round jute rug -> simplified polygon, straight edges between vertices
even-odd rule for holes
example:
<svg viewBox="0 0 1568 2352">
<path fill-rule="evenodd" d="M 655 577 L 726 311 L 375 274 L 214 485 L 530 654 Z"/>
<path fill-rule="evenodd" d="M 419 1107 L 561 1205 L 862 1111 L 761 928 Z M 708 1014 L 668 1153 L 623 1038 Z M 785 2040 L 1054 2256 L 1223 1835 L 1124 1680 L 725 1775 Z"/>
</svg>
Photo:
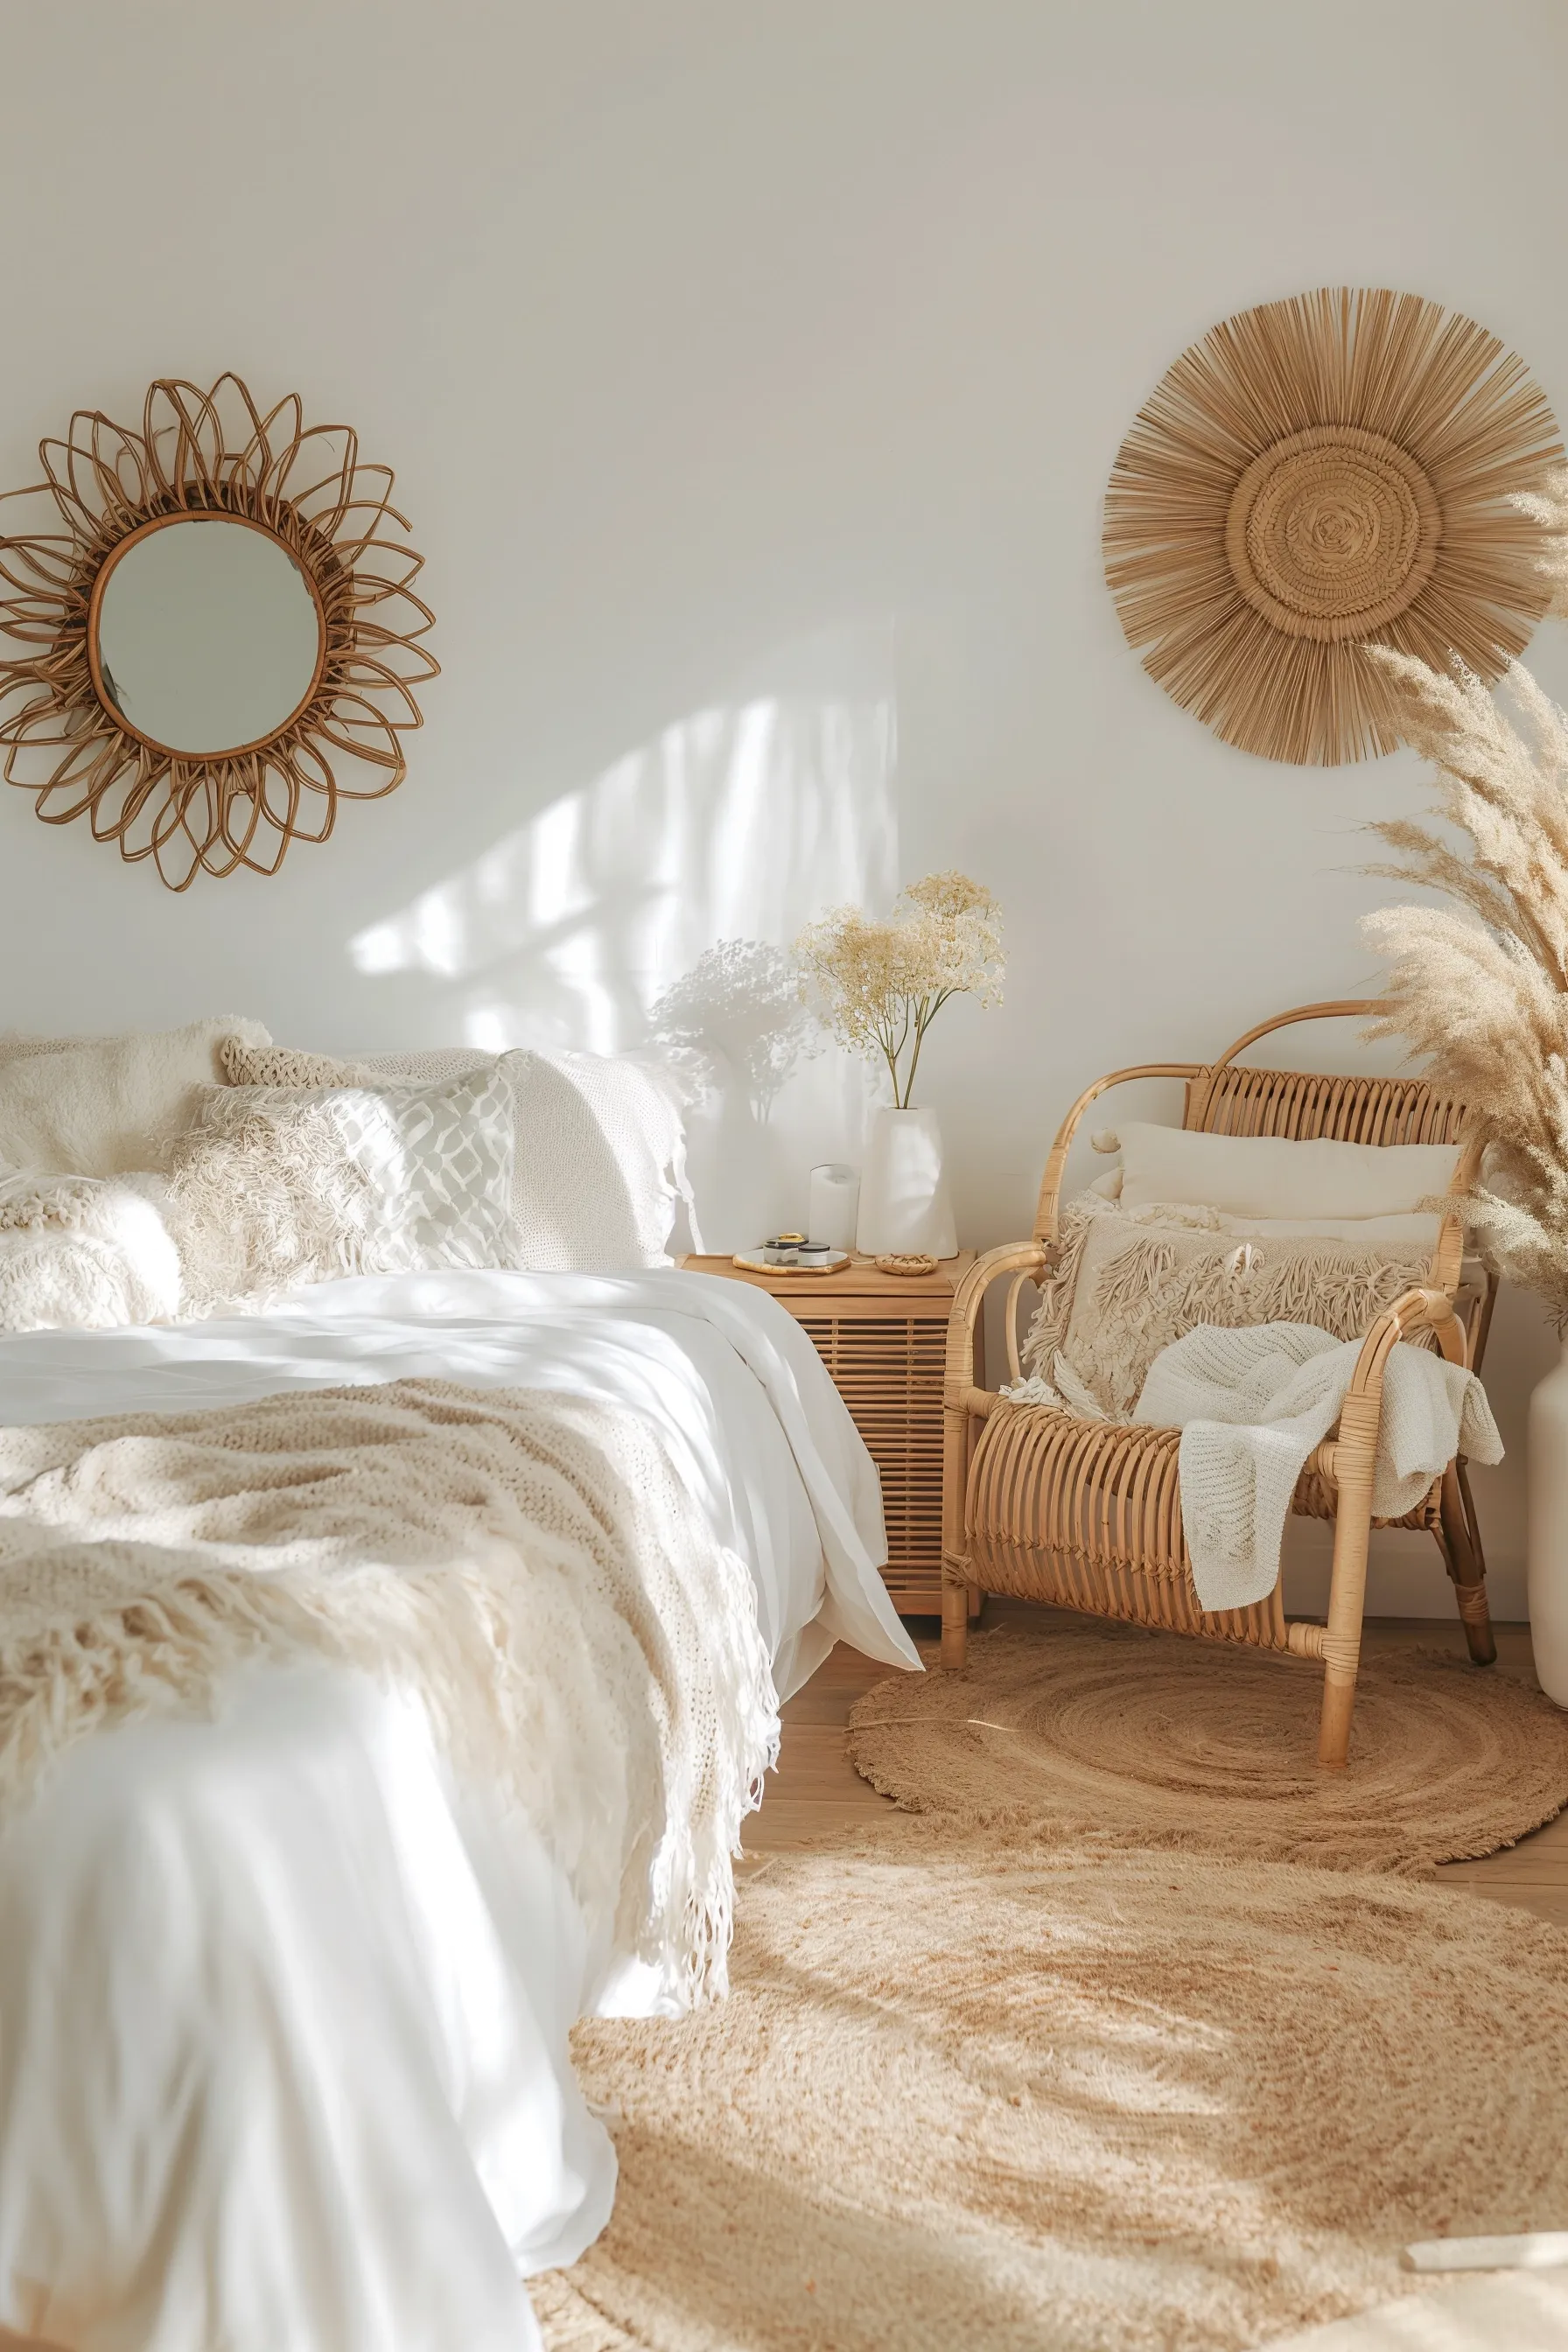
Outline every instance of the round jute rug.
<svg viewBox="0 0 1568 2352">
<path fill-rule="evenodd" d="M 609 2114 L 622 2171 L 609 2229 L 571 2272 L 531 2283 L 552 2352 L 1235 2352 L 1421 2286 L 1396 2260 L 1412 2238 L 1563 2227 L 1568 2208 L 1568 1935 L 1513 1908 L 1392 1878 L 1173 1854 L 1007 1847 L 988 1856 L 937 1824 L 895 1819 L 856 1847 L 773 1858 L 742 1891 L 731 1998 L 686 2020 L 581 2025 L 573 2046 L 587 2094 Z"/>
<path fill-rule="evenodd" d="M 1085 1837 L 1113 1845 L 1200 1847 L 1230 1854 L 1420 1874 L 1440 1861 L 1487 1855 L 1555 1816 L 1568 1801 L 1568 1717 L 1531 1686 L 1449 1655 L 1415 1651 L 1363 1661 L 1347 1769 L 1322 1773 L 1315 1765 L 1322 1670 L 1307 1661 L 1087 1620 L 1054 1617 L 1036 1627 L 1005 1625 L 972 1639 L 964 1674 L 896 1676 L 868 1692 L 849 1716 L 848 1754 L 859 1773 L 904 1809 L 1042 1836 Z"/>
</svg>

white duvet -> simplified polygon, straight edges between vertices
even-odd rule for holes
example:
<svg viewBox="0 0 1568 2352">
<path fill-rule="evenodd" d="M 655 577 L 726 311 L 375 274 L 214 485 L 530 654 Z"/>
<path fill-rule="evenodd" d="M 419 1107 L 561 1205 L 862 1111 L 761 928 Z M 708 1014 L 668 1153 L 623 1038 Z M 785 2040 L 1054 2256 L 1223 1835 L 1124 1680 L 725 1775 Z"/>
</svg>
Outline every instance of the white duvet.
<svg viewBox="0 0 1568 2352">
<path fill-rule="evenodd" d="M 539 2343 L 521 2278 L 575 2258 L 607 2220 L 614 2189 L 614 2148 L 579 2096 L 565 2053 L 570 2023 L 585 2011 L 657 2008 L 664 1989 L 613 1948 L 607 1922 L 584 1918 L 534 1840 L 494 1818 L 479 1792 L 451 1786 L 414 1702 L 328 1664 L 245 1669 L 217 1722 L 142 1721 L 87 1739 L 68 1752 L 26 1813 L 0 1826 L 0 2332 L 81 2352 L 522 2352 Z M 433 1373 L 469 1385 L 561 1388 L 631 1406 L 648 1416 L 716 1529 L 750 1564 L 781 1698 L 842 1638 L 890 1664 L 919 1664 L 875 1570 L 884 1547 L 875 1471 L 808 1339 L 779 1304 L 750 1287 L 680 1272 L 609 1277 L 479 1274 L 372 1278 L 321 1286 L 265 1318 L 99 1333 L 37 1334 L 0 1339 L 0 1423 L 37 1423 L 147 1409 L 189 1410 L 313 1386 Z"/>
</svg>

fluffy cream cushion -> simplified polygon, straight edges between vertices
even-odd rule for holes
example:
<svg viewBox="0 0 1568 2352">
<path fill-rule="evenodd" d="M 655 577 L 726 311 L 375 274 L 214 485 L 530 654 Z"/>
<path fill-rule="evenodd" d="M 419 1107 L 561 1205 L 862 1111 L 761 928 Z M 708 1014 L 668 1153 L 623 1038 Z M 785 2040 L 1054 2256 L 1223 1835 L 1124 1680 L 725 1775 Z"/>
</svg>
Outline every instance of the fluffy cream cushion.
<svg viewBox="0 0 1568 2352">
<path fill-rule="evenodd" d="M 1447 1192 L 1458 1159 L 1458 1145 L 1363 1145 L 1320 1139 L 1310 1140 L 1215 1135 L 1131 1121 L 1119 1129 L 1122 1167 L 1121 1202 L 1130 1209 L 1162 1202 L 1203 1203 L 1232 1215 L 1275 1220 L 1344 1220 L 1415 1212 L 1424 1201 Z"/>
<path fill-rule="evenodd" d="M 0 1181 L 0 1332 L 22 1332 L 55 1328 L 108 1328 L 174 1318 L 180 1308 L 181 1272 L 177 1249 L 153 1199 L 128 1184 L 80 1177 L 16 1176 Z"/>
<path fill-rule="evenodd" d="M 572 1052 L 548 1055 L 520 1048 L 499 1057 L 468 1047 L 344 1059 L 275 1047 L 256 1050 L 236 1043 L 224 1053 L 226 1074 L 234 1085 L 280 1084 L 300 1087 L 435 1079 L 501 1068 L 513 1103 L 514 1155 L 510 1216 L 499 1263 L 520 1270 L 605 1272 L 668 1265 L 668 1242 L 679 1197 L 691 1201 L 685 1175 L 684 1117 L 676 1087 L 663 1074 L 637 1060 Z"/>
<path fill-rule="evenodd" d="M 165 1033 L 128 1034 L 60 1045 L 57 1049 L 16 1052 L 0 1059 L 0 1161 L 13 1169 L 105 1178 L 132 1171 L 166 1169 L 175 1139 L 190 1125 L 202 1089 L 223 1080 L 221 1047 L 231 1037 L 263 1045 L 268 1034 L 259 1024 L 220 1016 Z M 43 1041 L 12 1041 L 40 1047 Z"/>
</svg>

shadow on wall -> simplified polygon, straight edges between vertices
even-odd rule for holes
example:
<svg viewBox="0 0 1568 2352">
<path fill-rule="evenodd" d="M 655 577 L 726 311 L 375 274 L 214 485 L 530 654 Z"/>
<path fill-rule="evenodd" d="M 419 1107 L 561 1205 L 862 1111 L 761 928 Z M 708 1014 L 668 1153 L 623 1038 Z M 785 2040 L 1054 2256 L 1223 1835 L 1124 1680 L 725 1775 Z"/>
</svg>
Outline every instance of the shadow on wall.
<svg viewBox="0 0 1568 2352">
<path fill-rule="evenodd" d="M 754 1120 L 766 1121 L 777 1096 L 802 1064 L 822 1051 L 828 1039 L 821 1023 L 804 1001 L 800 968 L 788 948 L 753 940 L 721 940 L 660 996 L 652 1008 L 653 1037 L 671 1063 L 687 1075 L 694 1092 L 732 1092 L 748 1105 Z"/>
<path fill-rule="evenodd" d="M 812 1160 L 854 1153 L 866 1102 L 863 1073 L 841 1061 L 796 1075 L 818 1042 L 795 1007 L 784 951 L 805 922 L 841 900 L 886 908 L 900 886 L 895 803 L 896 704 L 893 625 L 878 619 L 827 633 L 773 656 L 729 696 L 681 719 L 581 787 L 559 795 L 466 867 L 350 940 L 350 960 L 365 977 L 419 975 L 444 1007 L 444 1034 L 491 1052 L 516 1045 L 620 1053 L 651 1044 L 674 1048 L 709 1097 L 694 1118 L 690 1164 L 709 1239 L 724 1247 L 801 1213 L 800 1174 Z"/>
</svg>

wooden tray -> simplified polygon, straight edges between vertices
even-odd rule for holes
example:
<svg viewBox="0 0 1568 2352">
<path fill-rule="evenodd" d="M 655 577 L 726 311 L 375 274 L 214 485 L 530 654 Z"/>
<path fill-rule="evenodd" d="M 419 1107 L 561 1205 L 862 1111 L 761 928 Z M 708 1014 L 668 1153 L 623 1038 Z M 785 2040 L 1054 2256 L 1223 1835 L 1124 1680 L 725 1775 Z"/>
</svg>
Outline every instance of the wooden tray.
<svg viewBox="0 0 1568 2352">
<path fill-rule="evenodd" d="M 764 1260 L 759 1254 L 741 1253 L 732 1255 L 731 1264 L 745 1271 L 780 1277 L 822 1276 L 837 1273 L 851 1263 L 852 1253 L 840 1252 L 826 1260 L 809 1265 L 780 1265 Z"/>
</svg>

